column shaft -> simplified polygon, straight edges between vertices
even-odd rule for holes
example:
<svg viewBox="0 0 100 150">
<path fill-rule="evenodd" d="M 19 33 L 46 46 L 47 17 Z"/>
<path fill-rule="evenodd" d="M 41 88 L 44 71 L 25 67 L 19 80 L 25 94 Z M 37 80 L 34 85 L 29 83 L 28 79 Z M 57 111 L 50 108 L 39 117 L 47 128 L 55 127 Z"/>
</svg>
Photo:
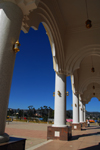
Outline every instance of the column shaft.
<svg viewBox="0 0 100 150">
<path fill-rule="evenodd" d="M 0 136 L 2 133 L 2 135 L 4 134 L 6 118 L 8 104 L 10 89 L 12 77 L 14 65 L 16 55 L 14 51 L 13 50 L 13 44 L 19 39 L 20 29 L 21 31 L 21 26 L 23 15 L 21 9 L 16 5 L 11 2 L 3 2 L 1 3 L 0 4 Z"/>
<path fill-rule="evenodd" d="M 66 89 L 66 76 L 62 74 L 56 74 L 55 89 L 55 103 L 54 118 L 54 125 L 52 126 L 57 127 L 65 127 L 66 125 L 66 93 L 65 95 Z M 60 93 L 60 95 L 57 94 Z"/>
<path fill-rule="evenodd" d="M 73 92 L 73 123 L 79 123 L 79 105 L 78 98 Z"/>
<path fill-rule="evenodd" d="M 84 122 L 86 122 L 86 114 L 85 103 L 84 106 Z"/>
<path fill-rule="evenodd" d="M 79 114 L 80 118 L 79 120 L 81 123 L 84 122 L 83 113 L 83 105 L 82 101 L 79 101 L 80 107 L 79 108 L 79 112 L 80 116 Z"/>
</svg>

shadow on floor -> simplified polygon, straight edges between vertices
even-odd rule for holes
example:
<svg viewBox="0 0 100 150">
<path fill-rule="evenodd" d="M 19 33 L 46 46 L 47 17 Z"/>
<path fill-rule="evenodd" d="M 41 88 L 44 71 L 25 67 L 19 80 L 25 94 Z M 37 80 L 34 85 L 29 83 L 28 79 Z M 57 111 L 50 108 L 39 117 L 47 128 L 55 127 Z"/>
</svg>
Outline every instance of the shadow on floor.
<svg viewBox="0 0 100 150">
<path fill-rule="evenodd" d="M 97 145 L 93 146 L 81 149 L 78 150 L 100 150 L 100 143 Z"/>
<path fill-rule="evenodd" d="M 91 127 L 86 127 L 86 130 L 98 129 L 100 129 L 99 125 L 98 127 L 94 126 L 89 126 Z"/>
<path fill-rule="evenodd" d="M 71 141 L 79 139 L 78 138 L 90 136 L 96 135 L 100 135 L 100 132 L 96 132 L 96 133 L 85 134 L 73 136 L 72 137 L 70 140 Z M 99 150 L 100 150 L 100 149 L 99 148 Z"/>
<path fill-rule="evenodd" d="M 84 131 L 88 129 L 85 128 L 83 129 L 82 127 L 81 131 Z"/>
</svg>

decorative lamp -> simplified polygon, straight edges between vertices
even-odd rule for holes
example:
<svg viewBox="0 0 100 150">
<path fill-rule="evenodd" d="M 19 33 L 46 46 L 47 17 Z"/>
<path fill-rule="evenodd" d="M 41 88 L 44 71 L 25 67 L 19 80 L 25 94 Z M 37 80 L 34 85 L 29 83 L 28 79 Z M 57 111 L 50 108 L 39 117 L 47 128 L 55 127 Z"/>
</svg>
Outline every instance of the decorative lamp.
<svg viewBox="0 0 100 150">
<path fill-rule="evenodd" d="M 91 72 L 95 72 L 95 70 L 93 66 L 91 69 Z"/>
<path fill-rule="evenodd" d="M 92 22 L 89 18 L 88 20 L 89 16 L 88 18 L 88 11 L 87 4 L 87 0 L 85 0 L 86 6 L 87 19 L 85 23 L 86 24 L 86 28 L 88 28 L 88 29 L 92 27 Z"/>
<path fill-rule="evenodd" d="M 66 95 L 67 96 L 69 96 L 69 92 L 67 90 Z"/>
<path fill-rule="evenodd" d="M 95 86 L 93 84 L 93 89 L 95 89 Z"/>
<path fill-rule="evenodd" d="M 75 106 L 76 107 L 77 107 L 76 103 Z"/>
<path fill-rule="evenodd" d="M 88 19 L 85 23 L 86 24 L 86 28 L 91 28 L 92 26 L 92 21 Z"/>
<path fill-rule="evenodd" d="M 60 96 L 60 91 L 58 91 L 58 95 Z"/>
<path fill-rule="evenodd" d="M 53 92 L 53 97 L 55 97 L 55 92 Z"/>
<path fill-rule="evenodd" d="M 95 93 L 92 94 L 95 95 Z"/>
<path fill-rule="evenodd" d="M 14 48 L 13 49 L 15 52 L 16 53 L 20 51 L 19 47 L 20 45 L 19 41 L 17 40 L 14 45 Z"/>
</svg>

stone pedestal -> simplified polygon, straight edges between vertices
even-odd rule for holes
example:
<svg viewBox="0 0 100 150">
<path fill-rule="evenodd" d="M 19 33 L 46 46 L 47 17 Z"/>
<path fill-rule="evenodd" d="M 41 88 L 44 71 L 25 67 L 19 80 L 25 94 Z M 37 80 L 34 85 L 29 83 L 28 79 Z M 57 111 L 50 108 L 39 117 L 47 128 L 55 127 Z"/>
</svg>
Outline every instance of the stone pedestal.
<svg viewBox="0 0 100 150">
<path fill-rule="evenodd" d="M 18 138 L 10 137 L 10 138 L 9 142 L 7 142 L 0 144 L 0 150 L 25 150 L 25 140 L 27 139 Z"/>
<path fill-rule="evenodd" d="M 72 127 L 66 126 L 68 127 L 56 127 L 48 126 L 47 131 L 47 140 L 51 139 L 60 140 L 69 141 L 67 140 L 71 139 L 72 135 Z"/>
<path fill-rule="evenodd" d="M 81 123 L 72 123 L 71 127 L 72 125 L 72 130 L 81 130 L 82 126 L 81 128 Z"/>
<path fill-rule="evenodd" d="M 82 127 L 86 127 L 87 126 L 86 122 L 81 123 L 82 125 Z"/>
</svg>

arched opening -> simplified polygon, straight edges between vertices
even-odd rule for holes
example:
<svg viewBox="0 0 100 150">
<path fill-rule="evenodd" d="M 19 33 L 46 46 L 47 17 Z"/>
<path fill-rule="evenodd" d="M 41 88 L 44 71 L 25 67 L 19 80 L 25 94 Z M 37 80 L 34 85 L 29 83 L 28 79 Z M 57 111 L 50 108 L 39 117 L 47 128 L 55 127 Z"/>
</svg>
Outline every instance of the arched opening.
<svg viewBox="0 0 100 150">
<path fill-rule="evenodd" d="M 100 111 L 99 113 L 98 111 L 100 107 L 100 102 L 97 97 L 92 97 L 88 103 L 87 105 L 86 103 L 86 108 L 87 112 L 86 115 L 87 113 L 87 118 L 93 119 L 96 120 L 100 117 L 100 113 L 99 115 Z"/>
<path fill-rule="evenodd" d="M 79 107 L 80 106 L 84 105 L 83 106 L 86 104 L 86 110 L 89 112 L 96 111 L 96 107 L 98 109 L 96 106 L 96 105 L 100 105 L 99 102 L 95 103 L 97 99 L 100 100 L 100 93 L 99 95 L 100 87 L 100 70 L 99 66 L 100 62 L 100 57 L 97 53 L 97 52 L 98 51 L 94 52 L 88 55 L 88 54 L 81 60 L 82 56 L 80 59 L 81 61 L 79 65 L 79 68 L 75 70 L 73 74 L 74 78 L 74 83 L 71 85 L 74 85 L 74 91 L 76 94 L 76 95 L 80 94 L 80 98 L 79 99 L 81 102 L 79 103 Z M 80 107 L 79 108 L 80 115 L 79 117 L 82 122 L 83 119 L 83 114 L 82 110 L 84 110 Z M 91 98 L 95 100 L 92 102 L 90 102 Z M 92 109 L 94 106 L 95 104 L 95 108 L 93 111 Z M 95 97 L 96 97 L 97 97 L 96 99 Z M 90 105 L 91 103 L 91 107 Z M 82 102 L 82 105 L 81 104 Z"/>
<path fill-rule="evenodd" d="M 53 108 L 54 102 L 53 98 L 54 86 L 54 79 L 55 75 L 53 68 L 52 57 L 50 44 L 45 30 L 42 24 L 42 22 L 39 26 L 38 30 L 35 31 L 34 29 L 30 28 L 29 33 L 25 34 L 21 30 L 20 38 L 19 40 L 21 44 L 20 51 L 21 52 L 17 53 L 15 65 L 12 82 L 10 97 L 9 102 L 9 107 L 12 108 L 16 108 L 27 109 L 28 107 L 28 105 L 33 105 L 36 109 L 42 106 L 46 105 L 51 107 L 52 108 Z M 38 100 L 38 104 L 37 102 Z"/>
</svg>

